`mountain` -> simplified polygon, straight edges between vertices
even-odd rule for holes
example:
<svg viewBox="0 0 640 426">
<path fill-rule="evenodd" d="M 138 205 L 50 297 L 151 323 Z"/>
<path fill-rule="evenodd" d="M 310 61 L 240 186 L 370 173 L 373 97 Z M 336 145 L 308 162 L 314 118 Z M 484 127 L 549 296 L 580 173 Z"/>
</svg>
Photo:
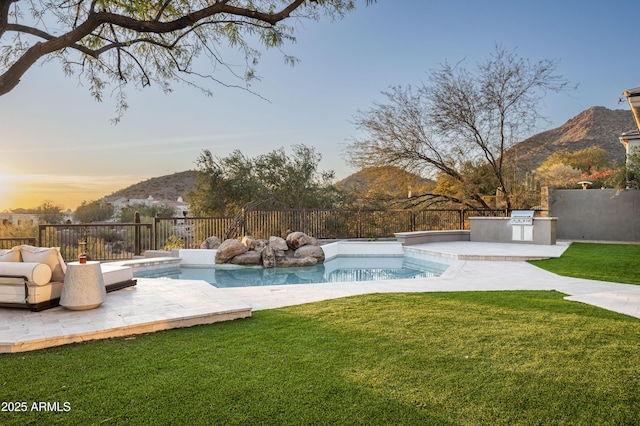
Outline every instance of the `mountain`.
<svg viewBox="0 0 640 426">
<path fill-rule="evenodd" d="M 381 167 L 372 167 L 363 169 L 336 183 L 337 187 L 342 190 L 358 194 L 360 198 L 365 198 L 385 196 L 397 199 L 407 197 L 409 191 L 413 191 L 413 193 L 422 193 L 434 188 L 435 184 L 432 180 L 426 179 L 420 176 L 392 166 L 385 166 Z"/>
<path fill-rule="evenodd" d="M 613 110 L 603 107 L 591 107 L 569 120 L 561 126 L 535 135 L 513 146 L 506 154 L 506 158 L 511 161 L 516 160 L 524 170 L 534 170 L 539 166 L 552 154 L 558 151 L 565 150 L 572 152 L 595 146 L 606 150 L 609 154 L 609 159 L 615 166 L 625 159 L 625 150 L 618 138 L 622 133 L 635 129 L 636 125 L 631 110 Z"/>
<path fill-rule="evenodd" d="M 108 201 L 112 201 L 122 197 L 130 199 L 146 199 L 150 195 L 156 200 L 164 200 L 175 201 L 180 197 L 186 199 L 187 192 L 194 188 L 196 181 L 196 172 L 192 170 L 186 171 L 149 179 L 117 191 L 104 198 Z"/>
<path fill-rule="evenodd" d="M 534 170 L 539 166 L 553 153 L 562 150 L 572 152 L 594 146 L 602 148 L 609 153 L 609 160 L 616 164 L 624 160 L 625 150 L 617 137 L 623 133 L 637 128 L 632 113 L 628 110 L 613 110 L 603 107 L 591 107 L 569 120 L 561 126 L 535 135 L 513 146 L 505 155 L 508 161 L 517 161 L 526 170 Z M 434 182 L 416 175 L 391 166 L 362 169 L 335 184 L 340 188 L 358 194 L 363 198 L 377 197 L 405 198 L 411 188 L 414 194 L 434 188 Z M 176 200 L 180 196 L 186 199 L 186 193 L 194 188 L 196 181 L 196 171 L 190 170 L 150 179 L 117 191 L 105 198 L 110 201 L 121 197 L 130 198 L 146 198 L 151 195 L 156 200 Z"/>
</svg>

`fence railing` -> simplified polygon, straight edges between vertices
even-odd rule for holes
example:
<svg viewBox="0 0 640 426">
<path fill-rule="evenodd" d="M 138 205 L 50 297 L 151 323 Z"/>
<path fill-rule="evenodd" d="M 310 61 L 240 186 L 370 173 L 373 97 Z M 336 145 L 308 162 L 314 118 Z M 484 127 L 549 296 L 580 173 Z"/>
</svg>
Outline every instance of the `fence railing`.
<svg viewBox="0 0 640 426">
<path fill-rule="evenodd" d="M 9 249 L 15 246 L 24 244 L 36 246 L 36 238 L 30 237 L 7 237 L 5 238 L 0 238 L 0 249 Z"/>
<path fill-rule="evenodd" d="M 226 231 L 234 223 L 234 217 L 177 217 L 173 218 L 155 218 L 154 225 L 154 243 L 156 249 L 163 249 L 169 238 L 173 236 L 181 240 L 184 248 L 199 248 L 201 243 L 210 236 L 215 236 L 222 238 Z"/>
<path fill-rule="evenodd" d="M 233 234 L 225 235 L 236 219 L 232 217 L 204 218 L 155 218 L 155 239 L 157 248 L 161 248 L 170 237 L 175 236 L 180 238 L 184 248 L 199 248 L 201 243 L 211 235 L 222 239 L 226 236 L 233 238 L 246 235 L 250 235 L 259 239 L 266 239 L 273 235 L 285 237 L 290 231 L 301 231 L 319 239 L 367 238 L 372 239 L 393 237 L 396 232 L 424 230 L 444 230 L 469 229 L 469 216 L 507 216 L 508 212 L 503 210 L 369 210 L 311 209 L 264 209 L 247 211 L 242 214 Z"/>
<path fill-rule="evenodd" d="M 365 238 L 372 239 L 393 237 L 396 232 L 427 230 L 446 230 L 469 229 L 469 216 L 507 216 L 508 212 L 503 210 L 360 210 L 320 209 L 292 209 L 268 210 L 248 210 L 235 217 L 184 217 L 156 218 L 152 224 L 128 223 L 99 223 L 76 225 L 39 225 L 38 245 L 45 247 L 60 247 L 63 258 L 67 261 L 77 259 L 79 252 L 79 242 L 86 242 L 86 253 L 91 260 L 112 260 L 129 259 L 149 249 L 163 249 L 169 240 L 178 241 L 182 248 L 198 248 L 206 238 L 213 236 L 223 239 L 249 235 L 260 239 L 272 236 L 283 236 L 292 231 L 300 231 L 319 239 L 336 239 Z M 229 230 L 235 231 L 229 236 Z"/>
<path fill-rule="evenodd" d="M 68 261 L 77 259 L 79 254 L 79 242 L 86 242 L 85 250 L 88 258 L 95 260 L 109 260 L 130 259 L 136 255 L 140 255 L 146 250 L 154 248 L 153 241 L 153 224 L 129 224 L 103 223 L 101 224 L 90 224 L 74 225 L 70 224 L 60 225 L 39 225 L 39 237 L 38 242 L 41 247 L 59 247 L 63 258 Z"/>
</svg>

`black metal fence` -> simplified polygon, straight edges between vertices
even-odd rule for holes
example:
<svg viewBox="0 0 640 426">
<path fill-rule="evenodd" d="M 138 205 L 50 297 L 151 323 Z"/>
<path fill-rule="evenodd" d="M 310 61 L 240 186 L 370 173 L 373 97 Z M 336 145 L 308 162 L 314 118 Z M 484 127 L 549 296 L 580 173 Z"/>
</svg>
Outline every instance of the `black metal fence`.
<svg viewBox="0 0 640 426">
<path fill-rule="evenodd" d="M 222 239 L 222 237 L 232 225 L 235 219 L 234 217 L 177 217 L 173 218 L 155 218 L 154 225 L 154 240 L 155 248 L 160 250 L 164 248 L 171 236 L 181 241 L 183 248 L 199 248 L 201 243 L 210 236 L 216 236 Z"/>
<path fill-rule="evenodd" d="M 365 238 L 372 239 L 393 237 L 396 232 L 424 230 L 444 230 L 469 229 L 469 216 L 507 216 L 508 212 L 504 210 L 352 210 L 326 209 L 269 209 L 247 211 L 238 217 L 198 218 L 155 218 L 155 235 L 156 247 L 160 248 L 172 237 L 179 237 L 184 248 L 199 248 L 201 243 L 210 236 L 216 236 L 222 240 L 226 237 L 233 238 L 248 235 L 261 239 L 265 239 L 272 235 L 285 237 L 290 231 L 300 231 L 319 239 L 332 239 Z M 227 235 L 229 229 L 234 229 L 233 233 Z"/>
<path fill-rule="evenodd" d="M 153 241 L 153 224 L 131 224 L 101 223 L 103 224 L 63 225 L 39 225 L 39 235 L 38 242 L 41 247 L 59 247 L 63 258 L 68 261 L 78 258 L 80 248 L 79 243 L 86 242 L 85 250 L 88 258 L 95 260 L 110 260 L 129 259 L 141 254 L 146 250 L 154 248 Z"/>
<path fill-rule="evenodd" d="M 469 216 L 507 216 L 509 212 L 502 210 L 352 210 L 327 209 L 276 209 L 270 210 L 249 210 L 235 217 L 184 217 L 156 218 L 152 224 L 131 223 L 127 224 L 101 223 L 78 225 L 39 225 L 38 245 L 45 247 L 59 247 L 65 260 L 75 260 L 79 254 L 79 242 L 86 242 L 86 253 L 91 260 L 110 260 L 129 259 L 149 249 L 163 249 L 167 246 L 186 248 L 198 248 L 206 238 L 213 236 L 223 239 L 227 237 L 233 238 L 247 235 L 265 239 L 273 235 L 285 237 L 290 231 L 300 231 L 319 239 L 338 239 L 361 238 L 373 239 L 394 237 L 395 233 L 408 231 L 469 229 Z"/>
<path fill-rule="evenodd" d="M 30 237 L 8 237 L 6 238 L 0 238 L 0 249 L 9 249 L 15 246 L 24 244 L 36 246 L 36 238 Z"/>
</svg>

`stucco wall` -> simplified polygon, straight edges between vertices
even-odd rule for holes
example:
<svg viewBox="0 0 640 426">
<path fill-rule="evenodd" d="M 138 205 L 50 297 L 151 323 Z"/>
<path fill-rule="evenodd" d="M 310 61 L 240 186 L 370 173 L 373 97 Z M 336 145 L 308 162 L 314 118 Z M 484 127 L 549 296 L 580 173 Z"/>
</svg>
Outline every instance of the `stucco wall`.
<svg viewBox="0 0 640 426">
<path fill-rule="evenodd" d="M 586 190 L 550 190 L 549 195 L 549 214 L 554 217 L 558 217 L 556 233 L 558 239 L 583 240 L 636 241 L 640 241 L 640 191 L 636 190 L 624 191 L 618 194 L 612 189 L 590 189 Z"/>
</svg>

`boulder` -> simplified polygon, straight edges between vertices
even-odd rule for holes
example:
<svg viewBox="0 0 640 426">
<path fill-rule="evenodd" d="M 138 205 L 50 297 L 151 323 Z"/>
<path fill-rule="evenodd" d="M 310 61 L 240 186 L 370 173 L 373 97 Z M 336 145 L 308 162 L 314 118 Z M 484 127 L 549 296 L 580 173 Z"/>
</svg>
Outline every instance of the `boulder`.
<svg viewBox="0 0 640 426">
<path fill-rule="evenodd" d="M 284 257 L 277 260 L 277 267 L 294 267 L 309 266 L 316 265 L 318 261 L 312 257 L 294 258 L 296 257 Z"/>
<path fill-rule="evenodd" d="M 227 239 L 218 247 L 215 258 L 215 264 L 221 264 L 226 263 L 233 258 L 233 257 L 248 251 L 247 247 L 239 241 L 235 239 Z"/>
<path fill-rule="evenodd" d="M 293 232 L 287 235 L 286 240 L 287 246 L 293 250 L 299 249 L 298 248 L 312 243 L 314 240 L 310 237 L 304 233 L 299 231 L 297 232 Z"/>
<path fill-rule="evenodd" d="M 220 246 L 221 242 L 220 241 L 217 237 L 213 236 L 212 236 L 208 238 L 200 245 L 200 249 L 216 249 Z"/>
<path fill-rule="evenodd" d="M 274 251 L 275 252 L 280 251 L 284 251 L 288 250 L 288 246 L 286 241 L 282 238 L 281 237 L 271 236 L 269 239 L 268 244 Z"/>
<path fill-rule="evenodd" d="M 276 265 L 276 259 L 275 252 L 270 244 L 269 243 L 262 251 L 261 255 L 263 267 L 268 269 L 270 268 L 274 268 Z"/>
<path fill-rule="evenodd" d="M 252 251 L 247 251 L 247 252 L 234 256 L 230 261 L 230 263 L 238 265 L 257 265 L 261 264 L 262 257 L 260 252 Z"/>
<path fill-rule="evenodd" d="M 257 239 L 259 240 L 255 240 L 252 250 L 254 250 L 258 252 L 262 252 L 263 249 L 267 246 L 268 242 L 267 240 L 261 239 Z"/>
<path fill-rule="evenodd" d="M 325 259 L 325 254 L 323 250 L 320 246 L 310 245 L 306 245 L 296 249 L 293 256 L 297 258 L 312 257 L 316 259 L 318 263 L 322 263 Z"/>
</svg>

